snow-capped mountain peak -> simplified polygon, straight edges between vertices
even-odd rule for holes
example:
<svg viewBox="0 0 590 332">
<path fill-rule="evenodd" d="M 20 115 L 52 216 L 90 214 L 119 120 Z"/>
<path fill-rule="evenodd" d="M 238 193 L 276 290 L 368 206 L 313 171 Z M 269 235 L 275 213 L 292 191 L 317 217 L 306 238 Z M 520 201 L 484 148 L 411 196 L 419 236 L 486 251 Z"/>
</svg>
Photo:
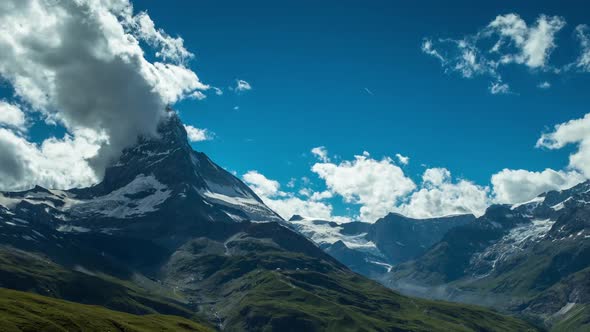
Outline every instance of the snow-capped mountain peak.
<svg viewBox="0 0 590 332">
<path fill-rule="evenodd" d="M 68 190 L 49 190 L 39 187 L 16 193 L 0 193 L 0 215 L 23 214 L 28 218 L 27 214 L 35 208 L 35 213 L 44 215 L 44 219 L 53 224 L 54 229 L 73 231 L 80 230 L 114 233 L 119 232 L 155 232 L 170 233 L 193 228 L 204 223 L 229 223 L 249 221 L 262 222 L 284 222 L 279 216 L 265 205 L 254 192 L 237 178 L 213 162 L 203 153 L 194 151 L 188 143 L 186 130 L 175 112 L 168 112 L 168 117 L 162 121 L 155 136 L 139 137 L 136 143 L 123 151 L 119 159 L 106 169 L 103 180 L 92 187 Z"/>
</svg>

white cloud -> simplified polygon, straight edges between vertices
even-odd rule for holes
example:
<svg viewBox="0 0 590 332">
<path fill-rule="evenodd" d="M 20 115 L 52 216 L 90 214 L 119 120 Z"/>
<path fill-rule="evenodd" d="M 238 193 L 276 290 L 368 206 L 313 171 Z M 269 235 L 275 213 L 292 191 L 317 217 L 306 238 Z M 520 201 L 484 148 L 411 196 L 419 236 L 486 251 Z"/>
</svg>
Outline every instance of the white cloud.
<svg viewBox="0 0 590 332">
<path fill-rule="evenodd" d="M 525 21 L 516 14 L 509 14 L 505 15 L 500 15 L 488 25 L 488 29 L 492 32 L 498 34 L 500 38 L 491 50 L 501 54 L 501 62 L 505 64 L 510 63 L 524 64 L 531 68 L 541 68 L 547 66 L 547 61 L 552 51 L 556 47 L 555 40 L 555 34 L 563 28 L 566 23 L 564 19 L 558 16 L 551 16 L 541 15 L 537 20 L 535 26 L 528 27 Z M 517 49 L 516 53 L 501 51 L 506 46 L 513 46 Z"/>
<path fill-rule="evenodd" d="M 421 48 L 423 52 L 438 59 L 446 72 L 457 72 L 464 77 L 487 76 L 491 79 L 489 90 L 492 94 L 504 94 L 510 92 L 509 85 L 502 82 L 501 68 L 509 64 L 519 64 L 531 69 L 550 70 L 549 59 L 552 52 L 556 47 L 556 35 L 566 24 L 565 20 L 558 16 L 552 16 L 540 15 L 534 25 L 528 26 L 526 22 L 516 14 L 507 14 L 498 16 L 483 29 L 472 35 L 468 35 L 458 39 L 449 38 L 436 40 L 424 39 Z M 585 40 L 583 33 L 578 33 L 583 45 Z M 494 44 L 490 49 L 486 49 L 490 43 Z M 554 69 L 555 73 L 560 70 Z"/>
<path fill-rule="evenodd" d="M 395 155 L 399 162 L 400 163 L 403 165 L 408 165 L 409 163 L 410 158 L 408 156 L 404 156 L 398 153 Z"/>
<path fill-rule="evenodd" d="M 279 190 L 280 186 L 279 182 L 274 180 L 270 180 L 263 175 L 256 171 L 249 171 L 243 175 L 243 179 L 252 189 L 256 194 L 262 197 L 270 197 L 283 196 L 286 195 Z"/>
<path fill-rule="evenodd" d="M 343 197 L 347 203 L 361 204 L 360 213 L 360 220 L 372 222 L 392 211 L 399 199 L 411 192 L 415 187 L 414 181 L 404 175 L 403 171 L 389 158 L 385 158 L 379 161 L 363 155 L 357 157 L 352 161 L 344 161 L 339 164 L 325 162 L 313 164 L 312 171 L 325 181 L 328 190 Z"/>
<path fill-rule="evenodd" d="M 6 126 L 22 131 L 26 129 L 25 127 L 26 121 L 24 112 L 16 105 L 0 100 L 0 126 Z"/>
<path fill-rule="evenodd" d="M 444 183 L 449 181 L 451 177 L 451 173 L 445 168 L 430 168 L 425 170 L 422 177 L 423 183 L 427 185 L 439 186 Z"/>
<path fill-rule="evenodd" d="M 329 191 L 325 190 L 327 191 L 317 192 L 313 192 L 310 197 L 310 200 L 314 201 L 318 201 L 332 198 L 333 197 L 333 193 Z"/>
<path fill-rule="evenodd" d="M 538 88 L 543 89 L 549 89 L 551 87 L 551 83 L 550 83 L 547 81 L 542 81 L 544 82 L 540 82 L 537 86 Z"/>
<path fill-rule="evenodd" d="M 280 186 L 279 182 L 267 178 L 263 175 L 256 171 L 249 171 L 241 177 L 263 201 L 268 206 L 285 219 L 289 219 L 294 215 L 299 215 L 315 219 L 333 220 L 342 221 L 349 221 L 347 217 L 332 216 L 333 207 L 329 204 L 324 202 L 320 202 L 317 200 L 327 198 L 330 194 L 322 193 L 315 193 L 309 192 L 308 195 L 318 199 L 302 199 L 296 196 L 292 193 L 286 193 L 280 190 Z"/>
<path fill-rule="evenodd" d="M 510 93 L 510 88 L 508 84 L 503 83 L 500 81 L 496 82 L 492 82 L 490 85 L 489 89 L 492 94 L 506 94 Z"/>
<path fill-rule="evenodd" d="M 293 188 L 295 187 L 296 179 L 297 178 L 291 178 L 287 184 L 286 186 L 289 188 Z"/>
<path fill-rule="evenodd" d="M 170 60 L 177 63 L 184 63 L 195 55 L 185 49 L 183 39 L 179 37 L 174 38 L 168 35 L 164 30 L 155 28 L 155 24 L 146 12 L 141 12 L 133 18 L 132 22 L 136 32 L 137 37 L 145 41 L 152 46 L 159 48 L 155 55 L 165 61 Z"/>
<path fill-rule="evenodd" d="M 479 186 L 467 180 L 460 180 L 457 182 L 451 182 L 451 172 L 444 168 L 432 168 L 426 170 L 423 175 L 423 181 L 422 186 L 419 190 L 412 193 L 407 201 L 395 209 L 405 215 L 416 218 L 430 218 L 461 214 L 466 214 L 470 213 L 478 216 L 483 215 L 490 202 L 488 197 L 489 189 L 486 187 Z"/>
<path fill-rule="evenodd" d="M 281 199 L 270 199 L 266 197 L 262 199 L 272 210 L 276 212 L 282 217 L 287 220 L 291 218 L 294 215 L 299 215 L 313 219 L 332 220 L 337 220 L 339 221 L 346 220 L 346 218 L 334 216 L 332 215 L 333 209 L 331 205 L 323 202 L 304 200 L 297 197 L 289 197 Z"/>
<path fill-rule="evenodd" d="M 578 25 L 576 28 L 576 35 L 580 43 L 581 49 L 581 54 L 578 58 L 575 63 L 576 67 L 586 72 L 590 72 L 590 28 L 586 25 Z"/>
<path fill-rule="evenodd" d="M 211 135 L 207 129 L 202 129 L 189 125 L 184 125 L 189 141 L 194 142 L 204 141 L 213 139 Z"/>
<path fill-rule="evenodd" d="M 584 177 L 580 173 L 573 171 L 566 172 L 547 169 L 541 172 L 534 172 L 526 170 L 515 170 L 505 169 L 500 172 L 493 175 L 491 181 L 493 186 L 494 200 L 498 203 L 519 203 L 528 201 L 542 193 L 552 190 L 560 190 L 569 188 L 583 181 Z"/>
<path fill-rule="evenodd" d="M 76 160 L 84 164 L 82 168 L 92 167 L 98 178 L 107 164 L 117 157 L 121 150 L 134 142 L 138 135 L 149 135 L 154 133 L 167 105 L 188 97 L 203 97 L 201 92 L 209 89 L 184 63 L 193 56 L 184 48 L 182 38 L 173 38 L 160 29 L 156 29 L 146 12 L 135 15 L 129 0 L 111 0 L 107 1 L 87 0 L 65 1 L 23 0 L 4 0 L 0 6 L 0 77 L 11 85 L 18 100 L 33 112 L 40 112 L 48 122 L 64 126 L 71 135 L 62 139 L 50 138 L 45 142 L 50 146 L 60 143 L 68 146 L 81 141 L 98 146 L 88 146 L 89 151 L 97 151 L 91 160 L 62 155 L 68 152 L 79 153 L 75 148 L 64 149 L 60 155 L 62 159 L 51 160 L 52 154 L 45 154 L 40 150 L 43 158 L 24 156 L 23 153 L 34 153 L 34 144 L 21 140 L 22 145 L 30 148 L 19 152 L 13 149 L 6 150 L 18 154 L 10 158 L 30 158 L 43 161 L 47 176 L 37 177 L 31 167 L 22 167 L 22 183 L 12 182 L 16 189 L 26 183 L 32 185 L 28 179 L 38 179 L 41 186 L 61 183 L 63 179 L 50 179 L 49 175 L 69 177 L 68 183 L 86 185 L 89 177 L 81 172 L 59 173 L 64 160 Z M 148 62 L 139 41 L 144 41 L 154 49 L 156 58 L 163 61 Z M 107 139 L 86 139 L 91 136 Z M 87 137 L 77 137 L 83 131 Z M 5 131 L 5 144 L 9 141 Z M 0 179 L 6 189 L 5 179 Z M 4 163 L 0 169 L 9 167 Z"/>
<path fill-rule="evenodd" d="M 537 142 L 537 147 L 544 147 L 550 149 L 560 149 L 569 144 L 577 144 L 578 150 L 569 156 L 569 167 L 576 170 L 580 171 L 586 178 L 590 178 L 590 112 L 582 118 L 571 120 L 561 124 L 556 125 L 553 131 L 542 135 Z"/>
<path fill-rule="evenodd" d="M 203 92 L 199 91 L 195 91 L 188 95 L 188 98 L 198 100 L 202 100 L 206 99 L 206 95 Z"/>
<path fill-rule="evenodd" d="M 67 135 L 62 139 L 51 138 L 46 140 L 40 145 L 33 144 L 9 130 L 0 128 L 0 190 L 24 190 L 39 184 L 49 188 L 67 189 L 79 186 L 87 186 L 97 181 L 96 174 L 88 164 L 88 160 L 96 156 L 100 145 L 106 141 L 106 136 L 97 136 L 94 131 L 82 130 L 73 136 Z"/>
<path fill-rule="evenodd" d="M 498 64 L 486 58 L 481 52 L 476 45 L 477 37 L 464 37 L 466 38 L 456 40 L 454 39 L 439 39 L 436 43 L 430 39 L 424 39 L 422 46 L 423 52 L 436 58 L 440 61 L 445 72 L 458 72 L 463 78 L 471 78 L 476 76 L 485 75 L 490 76 L 496 80 L 500 80 L 500 76 L 496 71 Z M 435 44 L 438 48 L 438 51 L 435 47 Z"/>
<path fill-rule="evenodd" d="M 250 83 L 244 80 L 238 79 L 236 81 L 236 85 L 233 89 L 235 90 L 233 91 L 242 92 L 252 90 L 252 87 Z"/>
<path fill-rule="evenodd" d="M 330 162 L 330 158 L 328 157 L 328 153 L 327 149 L 323 146 L 318 146 L 320 147 L 316 147 L 312 148 L 311 153 L 319 160 L 323 162 Z"/>
<path fill-rule="evenodd" d="M 446 64 L 447 60 L 434 48 L 433 41 L 427 38 L 423 40 L 421 47 L 421 48 L 423 52 L 436 58 L 440 60 L 442 64 Z"/>
</svg>

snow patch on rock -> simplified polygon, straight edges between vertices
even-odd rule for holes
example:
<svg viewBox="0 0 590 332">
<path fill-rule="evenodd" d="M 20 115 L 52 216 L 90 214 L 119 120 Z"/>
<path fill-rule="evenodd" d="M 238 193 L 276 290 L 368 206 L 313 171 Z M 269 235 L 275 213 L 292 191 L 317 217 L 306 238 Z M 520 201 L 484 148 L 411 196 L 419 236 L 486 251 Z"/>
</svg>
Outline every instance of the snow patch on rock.
<svg viewBox="0 0 590 332">
<path fill-rule="evenodd" d="M 140 216 L 157 211 L 159 205 L 163 203 L 171 196 L 171 192 L 166 185 L 161 183 L 152 175 L 147 176 L 141 173 L 132 181 L 125 186 L 103 196 L 96 197 L 86 201 L 80 201 L 76 204 L 72 206 L 71 211 L 73 215 L 96 216 L 100 216 L 123 219 Z"/>
</svg>

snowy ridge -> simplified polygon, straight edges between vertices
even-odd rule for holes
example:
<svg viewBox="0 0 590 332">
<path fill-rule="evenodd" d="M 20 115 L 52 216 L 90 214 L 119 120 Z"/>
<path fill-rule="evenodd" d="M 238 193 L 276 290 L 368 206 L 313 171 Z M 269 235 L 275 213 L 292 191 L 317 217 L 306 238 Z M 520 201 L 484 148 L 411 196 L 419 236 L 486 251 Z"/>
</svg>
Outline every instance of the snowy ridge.
<svg viewBox="0 0 590 332">
<path fill-rule="evenodd" d="M 475 269 L 474 277 L 479 278 L 483 278 L 493 273 L 497 265 L 525 251 L 527 247 L 532 245 L 543 239 L 551 229 L 556 222 L 548 219 L 546 220 L 532 220 L 531 223 L 523 224 L 518 225 L 512 229 L 504 236 L 493 244 L 486 248 L 483 252 L 477 253 L 473 256 L 470 263 Z"/>
<path fill-rule="evenodd" d="M 225 187 L 218 185 L 212 187 L 221 191 L 219 192 L 215 192 L 208 190 L 198 190 L 199 194 L 203 196 L 210 204 L 219 205 L 235 210 L 242 211 L 250 221 L 256 222 L 283 221 L 277 216 L 271 215 L 268 207 L 256 199 L 256 198 L 245 193 L 240 193 L 244 196 L 236 195 L 239 193 L 239 189 Z M 222 209 L 224 213 L 237 222 L 246 220 L 240 216 L 238 214 Z M 237 194 L 234 196 L 230 196 L 222 193 Z"/>
<path fill-rule="evenodd" d="M 515 204 L 511 206 L 511 210 L 514 210 L 520 207 L 526 206 L 527 208 L 532 209 L 533 209 L 541 204 L 545 201 L 545 197 L 541 196 L 537 196 L 537 197 L 525 202 Z"/>
<path fill-rule="evenodd" d="M 80 201 L 76 204 L 72 206 L 71 211 L 72 215 L 81 215 L 86 216 L 101 215 L 107 217 L 123 219 L 140 216 L 153 212 L 158 210 L 158 206 L 167 200 L 170 196 L 171 192 L 166 185 L 161 183 L 152 175 L 147 176 L 141 173 L 132 181 L 123 187 L 103 196 L 84 201 Z"/>
<path fill-rule="evenodd" d="M 380 256 L 382 255 L 373 242 L 366 239 L 367 233 L 365 233 L 350 235 L 342 234 L 343 227 L 339 226 L 332 226 L 334 222 L 332 223 L 325 221 L 306 218 L 302 218 L 298 220 L 291 220 L 292 225 L 301 233 L 318 245 L 331 244 L 341 241 L 349 248 L 367 252 Z"/>
</svg>

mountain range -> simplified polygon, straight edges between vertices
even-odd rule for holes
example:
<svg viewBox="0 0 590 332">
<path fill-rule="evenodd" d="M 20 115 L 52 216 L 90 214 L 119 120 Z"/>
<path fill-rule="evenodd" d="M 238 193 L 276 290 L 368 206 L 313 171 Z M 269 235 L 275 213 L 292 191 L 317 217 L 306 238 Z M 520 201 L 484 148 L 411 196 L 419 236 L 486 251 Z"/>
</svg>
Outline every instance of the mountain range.
<svg viewBox="0 0 590 332">
<path fill-rule="evenodd" d="M 58 190 L 36 187 L 26 191 L 0 193 L 0 284 L 2 295 L 0 302 L 0 329 L 10 331 L 48 330 L 53 331 L 83 330 L 166 331 L 188 330 L 265 331 L 537 331 L 538 327 L 526 321 L 477 306 L 408 297 L 354 272 L 296 230 L 296 220 L 287 222 L 266 206 L 260 198 L 237 178 L 214 163 L 204 154 L 193 151 L 188 143 L 186 131 L 175 113 L 170 111 L 159 126 L 157 137 L 140 137 L 134 145 L 124 150 L 120 158 L 107 169 L 101 182 L 89 188 Z M 388 267 L 380 273 L 393 276 L 391 265 L 420 255 L 450 226 L 442 221 L 431 222 L 442 230 L 435 235 L 425 235 L 406 244 L 414 250 L 400 255 L 395 248 L 403 238 L 391 242 L 380 229 L 363 229 L 364 225 L 344 225 L 352 238 L 367 232 L 366 245 L 375 247 L 367 251 Z M 394 229 L 412 227 L 409 221 L 393 221 Z M 463 224 L 472 217 L 462 217 L 452 223 Z M 380 224 L 385 230 L 391 222 L 385 218 Z M 330 244 L 335 257 L 339 244 Z"/>
<path fill-rule="evenodd" d="M 584 182 L 568 190 L 547 192 L 526 203 L 514 205 L 496 205 L 489 207 L 483 216 L 468 224 L 456 227 L 447 232 L 442 239 L 414 260 L 396 266 L 380 278 L 383 283 L 404 293 L 432 298 L 481 304 L 530 318 L 549 328 L 566 331 L 584 331 L 590 328 L 590 182 Z"/>
<path fill-rule="evenodd" d="M 483 305 L 528 319 L 545 328 L 557 331 L 585 331 L 590 329 L 590 180 L 567 190 L 546 192 L 528 202 L 514 205 L 491 205 L 482 217 L 476 219 L 472 214 L 429 219 L 414 219 L 393 213 L 372 223 L 355 222 L 339 223 L 295 216 L 290 220 L 292 227 L 354 271 L 410 296 Z"/>
<path fill-rule="evenodd" d="M 377 280 L 395 265 L 405 262 L 422 254 L 432 245 L 442 239 L 446 232 L 455 227 L 466 224 L 475 220 L 474 215 L 464 215 L 427 219 L 412 219 L 396 213 L 391 213 L 373 223 L 357 222 L 338 223 L 331 221 L 318 220 L 295 215 L 289 220 L 291 227 L 314 242 L 326 252 L 340 261 L 356 272 Z"/>
</svg>

